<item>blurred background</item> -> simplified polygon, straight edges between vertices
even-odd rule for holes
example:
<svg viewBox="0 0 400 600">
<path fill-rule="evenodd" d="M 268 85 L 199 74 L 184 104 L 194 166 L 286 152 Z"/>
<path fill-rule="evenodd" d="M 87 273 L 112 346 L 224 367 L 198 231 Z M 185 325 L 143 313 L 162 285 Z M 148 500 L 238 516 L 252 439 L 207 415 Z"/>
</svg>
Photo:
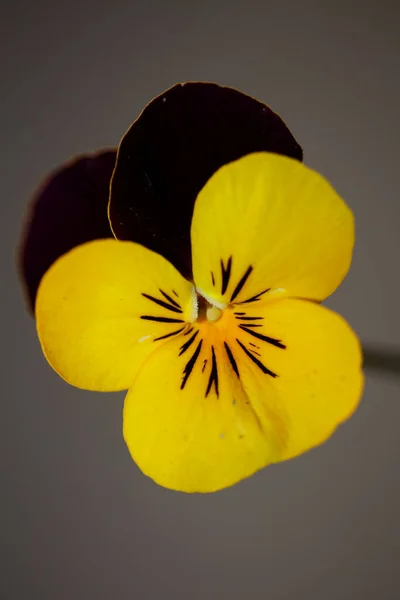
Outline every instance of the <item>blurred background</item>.
<svg viewBox="0 0 400 600">
<path fill-rule="evenodd" d="M 310 0 L 185 2 L 74 0 L 68 2 L 15 0 L 2 6 L 0 63 L 2 76 L 1 213 L 1 314 L 2 364 L 1 387 L 1 546 L 0 597 L 8 600 L 133 599 L 259 599 L 390 600 L 400 598 L 400 498 L 399 469 L 400 378 L 368 370 L 365 395 L 357 413 L 325 445 L 287 463 L 267 468 L 243 483 L 213 495 L 184 495 L 162 489 L 141 474 L 131 459 L 121 435 L 123 394 L 94 394 L 69 387 L 47 365 L 37 341 L 34 323 L 26 312 L 15 269 L 15 250 L 28 200 L 50 170 L 77 154 L 115 145 L 148 101 L 178 81 L 204 80 L 232 86 L 264 102 L 280 114 L 304 149 L 305 163 L 325 174 L 355 211 L 358 241 L 350 275 L 328 304 L 347 318 L 366 344 L 389 350 L 400 346 L 399 272 L 400 46 L 400 4 L 394 0 L 340 2 Z"/>
</svg>

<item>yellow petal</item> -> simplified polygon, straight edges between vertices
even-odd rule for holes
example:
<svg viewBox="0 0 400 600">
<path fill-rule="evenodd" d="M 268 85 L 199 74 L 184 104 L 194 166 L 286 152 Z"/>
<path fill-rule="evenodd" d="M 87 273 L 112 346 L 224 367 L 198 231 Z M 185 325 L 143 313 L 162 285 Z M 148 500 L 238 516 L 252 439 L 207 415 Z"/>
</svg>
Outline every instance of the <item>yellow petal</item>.
<svg viewBox="0 0 400 600">
<path fill-rule="evenodd" d="M 144 472 L 158 483 L 169 488 L 189 492 L 211 492 L 231 485 L 269 464 L 287 459 L 323 442 L 355 409 L 361 396 L 362 381 L 360 348 L 356 336 L 338 315 L 308 301 L 285 299 L 264 304 L 263 312 L 234 314 L 232 309 L 225 310 L 217 322 L 196 323 L 193 330 L 183 338 L 188 340 L 185 347 L 180 339 L 173 340 L 155 352 L 143 366 L 126 398 L 124 414 L 124 436 L 133 458 Z"/>
<path fill-rule="evenodd" d="M 236 360 L 240 367 L 242 385 L 247 395 L 261 407 L 266 405 L 284 424 L 284 443 L 279 461 L 291 458 L 325 441 L 341 423 L 351 416 L 360 401 L 363 387 L 362 361 L 361 348 L 357 337 L 343 318 L 323 306 L 305 300 L 285 298 L 265 303 L 249 305 L 247 309 L 227 311 L 235 321 L 239 332 L 231 326 L 229 340 L 231 347 L 235 349 Z"/>
<path fill-rule="evenodd" d="M 321 300 L 330 295 L 339 285 L 349 269 L 354 241 L 354 223 L 351 211 L 323 177 L 294 159 L 269 153 L 254 153 L 223 167 L 213 175 L 199 194 L 195 204 L 191 233 L 195 284 L 204 296 L 218 306 L 224 306 L 232 302 L 242 302 L 252 298 L 268 298 L 272 296 L 293 296 Z"/>
<path fill-rule="evenodd" d="M 35 309 L 38 334 L 45 355 L 52 367 L 69 383 L 85 389 L 101 391 L 114 391 L 129 388 L 140 366 L 157 347 L 184 331 L 187 323 L 196 317 L 196 304 L 193 299 L 193 286 L 182 278 L 176 269 L 162 257 L 135 243 L 112 240 L 98 240 L 77 247 L 57 260 L 44 276 L 39 288 Z"/>
<path fill-rule="evenodd" d="M 123 433 L 132 456 L 144 473 L 164 487 L 187 492 L 211 492 L 231 485 L 279 457 L 279 440 L 271 421 L 262 425 L 257 414 L 248 400 L 238 379 L 229 362 L 218 327 L 197 325 L 182 339 L 172 340 L 157 350 L 141 368 L 136 379 L 125 400 Z"/>
</svg>

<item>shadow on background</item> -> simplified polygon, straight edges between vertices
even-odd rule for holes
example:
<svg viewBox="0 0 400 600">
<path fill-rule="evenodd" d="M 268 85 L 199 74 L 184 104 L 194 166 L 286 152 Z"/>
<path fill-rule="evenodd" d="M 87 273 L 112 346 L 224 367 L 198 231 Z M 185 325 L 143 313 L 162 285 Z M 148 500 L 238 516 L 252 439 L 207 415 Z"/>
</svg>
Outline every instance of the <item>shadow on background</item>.
<svg viewBox="0 0 400 600">
<path fill-rule="evenodd" d="M 386 374 L 392 376 L 400 376 L 400 350 L 388 349 L 368 345 L 363 347 L 364 359 L 364 368 L 368 371 L 378 372 L 382 374 Z"/>
</svg>

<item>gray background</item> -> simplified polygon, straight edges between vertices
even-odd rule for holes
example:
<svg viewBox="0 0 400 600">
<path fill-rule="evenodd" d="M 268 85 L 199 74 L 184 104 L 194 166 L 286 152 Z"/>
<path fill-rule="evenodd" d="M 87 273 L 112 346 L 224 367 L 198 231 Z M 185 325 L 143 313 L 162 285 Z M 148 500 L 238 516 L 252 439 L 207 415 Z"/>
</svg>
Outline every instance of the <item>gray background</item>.
<svg viewBox="0 0 400 600">
<path fill-rule="evenodd" d="M 130 458 L 121 435 L 122 394 L 93 394 L 68 387 L 46 364 L 37 342 L 33 321 L 26 315 L 12 259 L 27 200 L 48 171 L 75 154 L 115 144 L 148 101 L 178 80 L 209 80 L 236 87 L 271 105 L 283 117 L 305 150 L 306 163 L 327 175 L 355 211 L 358 233 L 357 248 L 350 276 L 329 304 L 346 316 L 365 341 L 393 348 L 399 341 L 399 112 L 399 2 L 317 1 L 173 2 L 31 1 L 2 4 L 1 61 L 1 318 L 2 365 L 1 386 L 1 548 L 0 597 L 7 599 L 217 599 L 392 599 L 400 597 L 399 474 L 400 380 L 369 375 L 364 399 L 356 415 L 324 446 L 290 462 L 264 470 L 247 481 L 214 495 L 200 496 L 177 494 L 158 487 L 141 474 Z"/>
</svg>

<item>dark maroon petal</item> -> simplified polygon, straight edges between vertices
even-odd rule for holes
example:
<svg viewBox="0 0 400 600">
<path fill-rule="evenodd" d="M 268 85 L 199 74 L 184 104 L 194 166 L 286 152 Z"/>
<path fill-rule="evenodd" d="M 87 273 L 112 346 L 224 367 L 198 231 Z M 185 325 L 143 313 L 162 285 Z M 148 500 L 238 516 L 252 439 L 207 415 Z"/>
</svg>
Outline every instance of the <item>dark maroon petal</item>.
<svg viewBox="0 0 400 600">
<path fill-rule="evenodd" d="M 186 83 L 175 86 L 153 100 L 144 110 L 125 135 L 120 144 L 116 167 L 111 184 L 110 219 L 114 233 L 118 239 L 135 241 L 161 254 L 176 266 L 185 277 L 191 279 L 190 227 L 194 203 L 198 193 L 212 174 L 223 165 L 255 151 L 270 151 L 302 160 L 302 150 L 280 117 L 264 104 L 236 90 L 210 83 Z"/>
<path fill-rule="evenodd" d="M 32 200 L 23 229 L 18 258 L 21 280 L 26 292 L 30 310 L 33 312 L 36 295 L 41 278 L 54 261 L 69 250 L 78 245 L 94 239 L 113 237 L 107 214 L 110 180 L 115 164 L 116 150 L 112 149 L 91 155 L 80 156 L 50 175 Z"/>
</svg>

